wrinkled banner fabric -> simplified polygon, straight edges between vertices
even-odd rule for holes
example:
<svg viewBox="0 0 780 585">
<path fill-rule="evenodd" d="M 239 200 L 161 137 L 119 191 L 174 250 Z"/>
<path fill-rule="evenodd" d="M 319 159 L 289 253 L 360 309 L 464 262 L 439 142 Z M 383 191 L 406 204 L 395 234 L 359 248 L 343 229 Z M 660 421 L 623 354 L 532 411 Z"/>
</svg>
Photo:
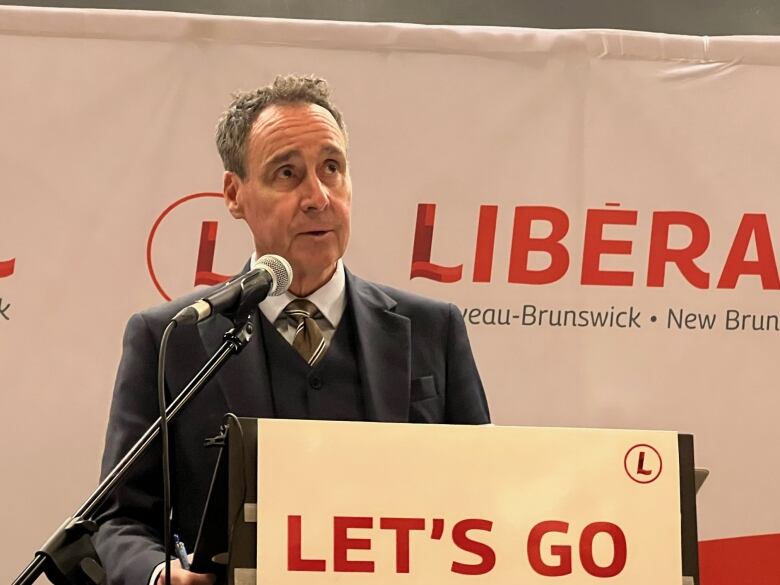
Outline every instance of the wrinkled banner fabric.
<svg viewBox="0 0 780 585">
<path fill-rule="evenodd" d="M 4 561 L 0 579 L 12 579 L 46 537 L 94 487 L 123 326 L 131 313 L 239 271 L 252 249 L 246 228 L 229 217 L 219 199 L 222 169 L 212 141 L 215 122 L 234 91 L 267 83 L 279 72 L 315 73 L 328 79 L 348 122 L 354 190 L 352 239 L 346 262 L 354 273 L 452 302 L 463 311 L 496 424 L 517 425 L 668 429 L 695 434 L 697 464 L 713 471 L 698 497 L 703 584 L 777 583 L 780 509 L 776 495 L 780 474 L 773 453 L 780 441 L 778 265 L 780 149 L 780 39 L 772 37 L 710 38 L 599 30 L 571 31 L 271 20 L 154 13 L 0 7 L 0 187 L 0 333 L 2 510 Z"/>
</svg>

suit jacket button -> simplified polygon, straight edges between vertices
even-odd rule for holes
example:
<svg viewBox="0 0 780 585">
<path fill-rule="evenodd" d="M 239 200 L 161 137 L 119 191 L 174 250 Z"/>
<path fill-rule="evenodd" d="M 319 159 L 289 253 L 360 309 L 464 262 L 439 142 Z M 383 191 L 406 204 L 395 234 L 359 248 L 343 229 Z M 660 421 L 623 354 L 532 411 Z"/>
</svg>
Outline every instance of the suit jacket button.
<svg viewBox="0 0 780 585">
<path fill-rule="evenodd" d="M 309 380 L 310 387 L 316 390 L 321 389 L 323 385 L 323 382 L 321 378 L 317 376 L 312 376 Z"/>
</svg>

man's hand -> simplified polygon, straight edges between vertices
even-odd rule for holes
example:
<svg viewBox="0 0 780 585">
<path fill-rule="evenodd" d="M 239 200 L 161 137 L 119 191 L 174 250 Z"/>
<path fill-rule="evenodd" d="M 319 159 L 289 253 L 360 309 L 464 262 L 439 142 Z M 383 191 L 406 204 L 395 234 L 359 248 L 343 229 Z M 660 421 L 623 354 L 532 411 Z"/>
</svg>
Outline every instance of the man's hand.
<svg viewBox="0 0 780 585">
<path fill-rule="evenodd" d="M 195 573 L 188 570 L 183 569 L 178 560 L 172 560 L 171 565 L 171 585 L 214 585 L 216 580 L 216 576 L 210 573 L 206 574 Z M 157 577 L 156 585 L 165 585 L 165 571 L 164 568 Z"/>
</svg>

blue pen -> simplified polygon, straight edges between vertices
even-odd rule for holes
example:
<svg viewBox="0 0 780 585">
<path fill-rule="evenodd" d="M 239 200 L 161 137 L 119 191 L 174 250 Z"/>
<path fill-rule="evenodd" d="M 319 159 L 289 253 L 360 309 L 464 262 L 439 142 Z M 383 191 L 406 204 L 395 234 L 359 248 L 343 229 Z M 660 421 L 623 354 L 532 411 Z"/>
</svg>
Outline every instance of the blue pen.
<svg viewBox="0 0 780 585">
<path fill-rule="evenodd" d="M 184 543 L 180 540 L 178 535 L 174 533 L 174 545 L 175 553 L 180 562 L 183 569 L 188 570 L 190 569 L 190 564 L 187 556 L 187 552 Z"/>
</svg>

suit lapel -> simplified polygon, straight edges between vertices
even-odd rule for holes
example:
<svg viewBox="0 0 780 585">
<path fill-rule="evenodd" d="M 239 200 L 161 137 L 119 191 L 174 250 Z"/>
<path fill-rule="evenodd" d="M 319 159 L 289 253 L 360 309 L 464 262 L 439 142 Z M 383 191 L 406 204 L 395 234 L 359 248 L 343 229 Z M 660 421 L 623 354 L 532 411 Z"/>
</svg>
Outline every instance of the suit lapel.
<svg viewBox="0 0 780 585">
<path fill-rule="evenodd" d="M 353 313 L 358 343 L 358 358 L 367 420 L 391 422 L 407 422 L 409 415 L 410 362 L 411 358 L 410 348 L 411 328 L 409 319 L 393 312 L 396 302 L 376 286 L 353 275 L 346 270 L 347 292 Z M 261 326 L 257 310 L 252 316 L 253 336 L 242 352 L 228 360 L 216 377 L 229 411 L 241 416 L 252 417 L 275 417 L 268 368 L 262 342 Z M 228 319 L 218 316 L 197 326 L 201 343 L 200 356 L 190 356 L 201 364 L 222 344 L 224 334 L 233 325 Z"/>
<path fill-rule="evenodd" d="M 377 287 L 347 272 L 347 292 L 353 312 L 358 342 L 358 357 L 367 419 L 372 421 L 407 422 L 409 417 L 410 361 L 410 341 L 411 329 L 409 319 L 392 311 L 396 304 L 394 300 Z"/>
<path fill-rule="evenodd" d="M 274 417 L 274 412 L 269 375 L 262 343 L 262 334 L 258 311 L 254 311 L 251 318 L 253 334 L 249 342 L 239 354 L 231 357 L 224 365 L 216 377 L 229 411 L 243 417 Z M 222 343 L 224 333 L 232 327 L 232 322 L 220 315 L 198 326 L 205 354 L 211 355 Z"/>
</svg>

